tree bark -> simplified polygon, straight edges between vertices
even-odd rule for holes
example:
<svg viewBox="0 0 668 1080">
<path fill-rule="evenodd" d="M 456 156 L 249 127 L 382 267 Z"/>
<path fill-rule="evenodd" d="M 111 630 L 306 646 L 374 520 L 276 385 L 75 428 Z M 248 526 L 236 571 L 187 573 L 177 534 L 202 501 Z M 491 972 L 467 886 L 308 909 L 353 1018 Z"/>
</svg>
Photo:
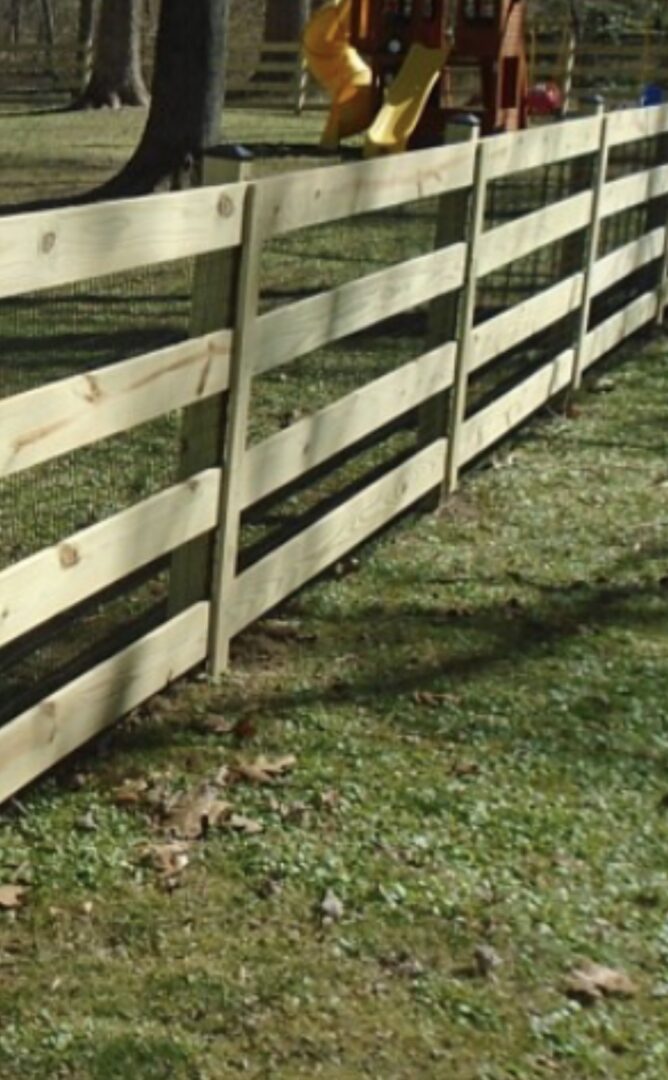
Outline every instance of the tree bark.
<svg viewBox="0 0 668 1080">
<path fill-rule="evenodd" d="M 296 43 L 300 38 L 309 16 L 311 7 L 310 0 L 267 0 L 266 4 L 264 37 L 265 43 L 280 42 Z"/>
<path fill-rule="evenodd" d="M 79 83 L 80 96 L 84 94 L 92 72 L 91 65 L 92 54 L 94 43 L 96 18 L 98 5 L 97 0 L 80 0 L 79 6 L 77 28 L 77 75 Z"/>
<path fill-rule="evenodd" d="M 154 190 L 160 183 L 188 171 L 201 160 L 203 152 L 220 142 L 229 4 L 226 0 L 162 0 L 158 26 L 151 106 L 145 130 L 136 151 L 124 169 L 96 193 L 101 199 L 144 194 Z"/>
<path fill-rule="evenodd" d="M 82 107 L 95 107 L 148 106 L 149 96 L 141 71 L 141 35 L 143 12 L 142 0 L 103 0 L 97 30 L 91 78 L 78 105 Z"/>
</svg>

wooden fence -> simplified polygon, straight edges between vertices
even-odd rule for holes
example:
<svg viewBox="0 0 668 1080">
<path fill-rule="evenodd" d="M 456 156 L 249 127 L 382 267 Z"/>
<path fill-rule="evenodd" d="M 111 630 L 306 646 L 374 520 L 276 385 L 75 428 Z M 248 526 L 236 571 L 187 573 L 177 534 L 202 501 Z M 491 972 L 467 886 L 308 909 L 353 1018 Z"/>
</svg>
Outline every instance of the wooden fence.
<svg viewBox="0 0 668 1080">
<path fill-rule="evenodd" d="M 667 299 L 668 108 L 659 107 L 584 118 L 545 128 L 356 164 L 335 166 L 120 203 L 14 217 L 0 221 L 0 295 L 8 297 L 175 259 L 198 258 L 193 339 L 0 400 L 0 479 L 181 409 L 185 438 L 181 481 L 0 571 L 0 656 L 11 644 L 172 552 L 171 601 L 158 625 L 0 725 L 0 801 L 12 794 L 177 677 L 205 662 L 213 672 L 225 668 L 232 638 L 424 497 L 455 489 L 462 469 L 557 395 L 580 384 L 584 371 L 628 336 L 661 317 Z M 384 213 L 401 213 L 419 203 L 432 208 L 436 249 L 293 302 L 264 309 L 260 269 L 267 246 L 296 232 Z M 341 398 L 256 441 L 248 440 L 256 380 L 406 311 L 427 308 L 431 329 L 427 350 Z M 269 551 L 239 560 L 242 519 L 255 506 L 281 493 L 398 420 L 415 417 L 403 456 Z M 493 187 L 559 164 L 570 166 L 570 192 L 549 204 L 492 225 L 487 212 Z M 555 281 L 504 309 L 483 311 L 478 298 L 493 275 L 558 243 L 562 254 Z M 543 344 L 508 386 L 506 358 L 529 340 Z M 618 218 L 635 222 L 632 234 L 610 228 Z M 493 369 L 501 374 L 479 391 L 478 381 Z"/>
</svg>

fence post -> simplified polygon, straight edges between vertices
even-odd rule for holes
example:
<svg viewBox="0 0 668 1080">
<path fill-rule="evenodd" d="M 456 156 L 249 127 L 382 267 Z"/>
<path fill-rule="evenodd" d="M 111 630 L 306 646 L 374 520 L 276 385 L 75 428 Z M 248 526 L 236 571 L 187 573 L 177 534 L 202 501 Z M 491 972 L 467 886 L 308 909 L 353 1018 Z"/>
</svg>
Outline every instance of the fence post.
<svg viewBox="0 0 668 1080">
<path fill-rule="evenodd" d="M 473 187 L 442 195 L 438 202 L 435 242 L 435 249 L 467 241 L 472 210 L 474 191 Z M 459 318 L 466 286 L 466 281 L 461 289 L 440 296 L 430 304 L 427 337 L 427 348 L 431 349 L 456 338 Z M 448 414 L 448 393 L 444 392 L 429 400 L 421 407 L 419 417 L 419 442 L 425 445 L 443 436 Z M 461 114 L 447 124 L 445 145 L 459 144 L 464 142 L 477 143 L 480 135 L 480 121 L 475 115 Z M 441 500 L 438 496 L 435 505 Z"/>
<path fill-rule="evenodd" d="M 478 257 L 481 238 L 484 230 L 488 185 L 488 143 L 482 140 L 477 151 L 465 270 L 464 286 L 457 325 L 457 352 L 454 383 L 450 394 L 447 437 L 447 447 L 443 496 L 453 493 L 458 487 L 461 458 L 461 437 L 465 419 L 468 394 L 469 377 L 474 347 L 474 325 L 478 286 Z"/>
<path fill-rule="evenodd" d="M 211 674 L 221 673 L 228 666 L 231 631 L 226 619 L 226 602 L 231 596 L 235 581 L 239 548 L 248 421 L 255 356 L 255 344 L 260 288 L 260 276 L 264 235 L 264 218 L 262 204 L 262 187 L 254 184 L 248 192 L 236 304 L 235 326 L 231 370 L 221 496 L 213 568 L 213 581 L 211 595 L 212 611 L 210 624 L 209 667 Z"/>
<path fill-rule="evenodd" d="M 567 187 L 564 197 L 577 194 L 593 187 L 596 179 L 596 163 L 591 162 L 588 155 L 569 160 L 566 166 L 565 181 Z M 588 234 L 582 235 L 576 233 L 564 239 L 561 251 L 561 276 L 565 277 L 583 270 L 586 259 Z M 601 95 L 593 95 L 582 100 L 582 108 L 579 118 L 601 115 L 605 112 L 605 101 Z M 564 121 L 564 123 L 577 123 L 577 117 Z"/>
<path fill-rule="evenodd" d="M 240 248 L 232 248 L 200 256 L 195 264 L 190 331 L 190 336 L 195 337 L 233 326 L 240 257 Z M 179 476 L 182 480 L 221 462 L 226 418 L 226 395 L 218 395 L 185 409 L 182 420 Z M 210 538 L 202 537 L 175 551 L 171 563 L 169 604 L 170 614 L 174 615 L 208 596 L 211 578 L 212 546 Z M 241 181 L 248 178 L 252 165 L 250 154 L 238 146 L 209 151 L 202 165 L 202 183 L 208 186 Z"/>
<path fill-rule="evenodd" d="M 664 251 L 659 270 L 659 278 L 657 288 L 657 308 L 656 325 L 660 327 L 663 323 L 666 305 L 668 301 L 667 289 L 668 283 L 668 198 L 664 196 L 659 201 L 659 205 L 655 214 L 651 215 L 648 227 L 662 226 L 666 229 Z M 668 133 L 661 135 L 658 140 L 658 165 L 665 165 L 668 160 Z M 664 112 L 668 118 L 668 107 L 664 106 Z"/>
<path fill-rule="evenodd" d="M 302 114 L 306 105 L 309 77 L 308 67 L 300 49 L 297 54 L 295 77 L 296 96 L 295 105 L 295 113 L 298 117 Z"/>
<path fill-rule="evenodd" d="M 604 115 L 604 104 L 601 98 L 597 103 L 597 112 L 601 117 L 601 133 L 592 194 L 592 215 L 585 248 L 582 298 L 580 307 L 571 384 L 571 390 L 576 391 L 580 388 L 585 361 L 586 343 L 590 320 L 592 303 L 593 276 L 599 252 L 602 220 L 601 215 L 602 202 L 608 170 L 610 143 L 610 119 Z"/>
</svg>

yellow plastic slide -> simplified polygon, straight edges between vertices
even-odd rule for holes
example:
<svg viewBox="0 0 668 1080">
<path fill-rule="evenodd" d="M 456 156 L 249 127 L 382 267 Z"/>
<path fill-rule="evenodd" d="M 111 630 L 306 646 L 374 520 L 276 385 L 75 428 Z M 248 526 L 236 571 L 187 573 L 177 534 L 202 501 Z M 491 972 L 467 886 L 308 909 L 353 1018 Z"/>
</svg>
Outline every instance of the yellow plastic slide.
<svg viewBox="0 0 668 1080">
<path fill-rule="evenodd" d="M 332 105 L 327 124 L 321 140 L 322 146 L 335 149 L 342 139 L 366 130 L 373 118 L 372 72 L 357 51 L 350 44 L 351 0 L 332 0 L 314 14 L 305 30 L 302 42 L 305 60 L 312 75 L 331 95 Z"/>
<path fill-rule="evenodd" d="M 434 49 L 416 43 L 410 48 L 399 74 L 386 92 L 384 104 L 368 132 L 365 143 L 365 157 L 404 151 L 411 135 L 415 129 L 432 90 L 444 66 L 449 52 L 448 48 Z"/>
</svg>

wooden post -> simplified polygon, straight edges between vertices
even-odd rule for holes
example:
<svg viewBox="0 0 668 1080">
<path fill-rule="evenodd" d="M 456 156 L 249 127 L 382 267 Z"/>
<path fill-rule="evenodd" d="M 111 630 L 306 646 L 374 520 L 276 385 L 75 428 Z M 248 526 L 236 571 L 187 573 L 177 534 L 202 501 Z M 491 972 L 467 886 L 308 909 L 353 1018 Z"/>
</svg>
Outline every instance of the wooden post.
<svg viewBox="0 0 668 1080">
<path fill-rule="evenodd" d="M 601 129 L 599 149 L 595 169 L 591 223 L 588 232 L 586 244 L 582 299 L 579 315 L 573 370 L 571 382 L 571 390 L 576 391 L 580 388 L 584 364 L 586 343 L 591 313 L 593 276 L 599 252 L 602 220 L 601 216 L 602 200 L 608 172 L 609 154 L 609 120 L 604 114 L 604 105 L 600 103 Z"/>
<path fill-rule="evenodd" d="M 667 295 L 668 275 L 668 198 L 664 197 L 656 200 L 658 205 L 654 208 L 650 208 L 650 212 L 648 216 L 648 231 L 654 228 L 663 226 L 666 230 L 666 235 L 664 251 L 659 271 L 659 278 L 657 286 L 657 307 L 656 326 L 663 326 L 665 310 L 668 299 Z M 658 145 L 656 165 L 665 165 L 668 160 L 668 134 L 663 134 L 657 139 Z"/>
<path fill-rule="evenodd" d="M 248 420 L 255 356 L 255 343 L 258 314 L 261 263 L 264 234 L 261 187 L 256 185 L 249 190 L 245 219 L 237 298 L 222 485 L 214 564 L 209 652 L 209 666 L 212 674 L 218 674 L 228 667 L 231 632 L 226 620 L 226 601 L 231 595 L 237 574 Z"/>
<path fill-rule="evenodd" d="M 306 103 L 309 78 L 309 73 L 307 65 L 300 49 L 297 55 L 295 77 L 296 94 L 295 107 L 295 113 L 298 117 L 303 113 Z"/>
<path fill-rule="evenodd" d="M 195 337 L 233 326 L 241 254 L 239 247 L 199 256 L 195 267 L 190 328 L 190 336 Z M 182 420 L 179 478 L 184 479 L 221 462 L 225 428 L 226 395 L 219 395 L 185 409 Z M 211 582 L 212 546 L 210 539 L 204 536 L 173 552 L 171 567 L 169 605 L 170 615 L 174 615 L 208 596 Z M 248 178 L 253 163 L 248 152 L 238 146 L 209 151 L 203 163 L 202 183 L 208 186 L 241 181 Z"/>
<path fill-rule="evenodd" d="M 474 198 L 474 187 L 442 195 L 438 203 L 435 243 L 436 249 L 467 241 Z M 427 349 L 435 348 L 448 341 L 456 339 L 466 285 L 465 281 L 463 288 L 439 297 L 430 305 L 427 339 Z M 421 407 L 419 419 L 419 442 L 423 446 L 442 437 L 447 426 L 448 408 L 448 392 L 431 399 Z M 478 141 L 480 134 L 480 121 L 475 115 L 463 114 L 454 118 L 447 124 L 445 141 L 447 145 Z"/>
<path fill-rule="evenodd" d="M 470 369 L 473 356 L 474 343 L 473 336 L 478 284 L 478 253 L 484 229 L 488 184 L 488 154 L 489 142 L 482 140 L 478 149 L 474 179 L 473 195 L 468 236 L 468 245 L 463 293 L 457 328 L 458 347 L 455 371 L 455 381 L 451 392 L 447 434 L 447 449 L 443 490 L 443 497 L 456 491 L 459 482 L 461 437 L 466 413 Z"/>
<path fill-rule="evenodd" d="M 656 325 L 660 327 L 664 324 L 665 309 L 668 301 L 668 217 L 666 223 L 666 236 L 663 255 L 659 272 L 659 279 L 657 289 L 657 308 Z"/>
<path fill-rule="evenodd" d="M 587 234 L 583 235 L 575 234 L 563 240 L 560 277 L 567 277 L 582 270 L 585 266 L 587 251 Z M 574 159 L 570 164 L 569 174 L 567 177 L 568 191 L 564 192 L 564 196 L 576 194 L 594 186 L 598 159 L 591 161 L 588 154 Z M 598 94 L 583 99 L 581 116 L 591 116 L 602 115 L 605 111 L 605 102 L 603 97 Z"/>
</svg>

